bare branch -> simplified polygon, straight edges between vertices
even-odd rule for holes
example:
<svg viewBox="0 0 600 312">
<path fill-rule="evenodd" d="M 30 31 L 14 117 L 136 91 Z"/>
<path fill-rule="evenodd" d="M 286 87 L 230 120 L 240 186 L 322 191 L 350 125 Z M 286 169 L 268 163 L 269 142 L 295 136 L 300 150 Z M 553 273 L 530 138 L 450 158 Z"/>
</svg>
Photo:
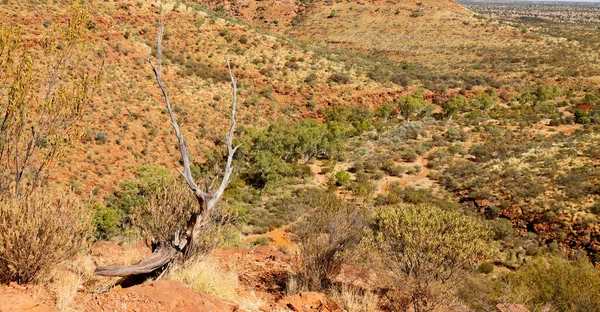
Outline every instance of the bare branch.
<svg viewBox="0 0 600 312">
<path fill-rule="evenodd" d="M 189 157 L 188 151 L 180 129 L 171 107 L 168 93 L 162 79 L 162 41 L 164 30 L 164 24 L 161 15 L 157 28 L 157 65 L 155 66 L 150 58 L 147 58 L 147 61 L 151 66 L 156 78 L 158 84 L 162 92 L 167 108 L 171 120 L 171 124 L 178 140 L 180 151 L 183 160 L 184 172 L 178 171 L 183 177 L 198 199 L 202 209 L 204 209 L 205 204 L 209 198 L 209 194 L 201 190 L 196 183 L 191 173 Z"/>
<path fill-rule="evenodd" d="M 233 139 L 236 125 L 235 120 L 237 101 L 237 85 L 228 59 L 225 58 L 231 79 L 233 90 L 233 100 L 231 110 L 231 126 L 226 136 L 227 158 L 222 178 L 219 186 L 214 192 L 210 191 L 218 178 L 212 179 L 210 184 L 205 180 L 207 191 L 201 190 L 192 177 L 188 152 L 184 139 L 170 104 L 168 93 L 162 79 L 162 66 L 161 61 L 162 51 L 162 41 L 164 30 L 164 24 L 161 16 L 157 29 L 157 60 L 156 67 L 150 58 L 146 60 L 151 66 L 163 95 L 171 121 L 172 126 L 177 137 L 184 168 L 183 172 L 178 170 L 194 193 L 200 205 L 200 213 L 193 213 L 188 221 L 185 233 L 181 235 L 180 228 L 175 232 L 171 242 L 161 242 L 161 246 L 151 255 L 142 260 L 139 264 L 132 266 L 100 267 L 95 270 L 95 275 L 120 276 L 138 274 L 151 272 L 162 267 L 173 259 L 176 253 L 181 252 L 187 257 L 194 252 L 197 239 L 202 231 L 212 220 L 212 212 L 221 198 L 230 181 L 233 170 L 233 158 L 240 145 L 233 147 Z"/>
<path fill-rule="evenodd" d="M 235 119 L 237 103 L 237 87 L 236 83 L 230 64 L 229 60 L 226 56 L 224 61 L 226 61 L 231 80 L 233 91 L 233 96 L 231 112 L 231 124 L 229 132 L 226 137 L 227 153 L 228 151 L 227 159 L 223 176 L 220 186 L 218 188 L 211 197 L 207 205 L 208 209 L 212 209 L 221 198 L 226 188 L 230 181 L 233 170 L 233 166 L 232 164 L 234 155 L 237 150 L 240 146 L 233 147 L 233 140 L 235 129 L 236 124 Z"/>
</svg>

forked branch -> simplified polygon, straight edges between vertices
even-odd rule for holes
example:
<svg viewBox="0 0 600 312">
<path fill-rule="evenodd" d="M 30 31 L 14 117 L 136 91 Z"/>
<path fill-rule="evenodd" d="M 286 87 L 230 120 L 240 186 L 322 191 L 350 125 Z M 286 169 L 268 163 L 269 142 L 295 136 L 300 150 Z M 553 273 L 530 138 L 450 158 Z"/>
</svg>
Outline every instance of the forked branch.
<svg viewBox="0 0 600 312">
<path fill-rule="evenodd" d="M 167 90 L 162 79 L 162 42 L 164 31 L 164 24 L 161 16 L 157 29 L 157 50 L 156 65 L 149 57 L 147 61 L 151 66 L 163 95 L 170 119 L 178 141 L 184 169 L 178 171 L 185 180 L 190 189 L 194 192 L 200 206 L 200 213 L 191 215 L 188 221 L 186 232 L 180 235 L 180 230 L 175 231 L 170 242 L 160 242 L 160 247 L 154 250 L 153 254 L 145 258 L 136 265 L 130 266 L 98 267 L 94 274 L 113 276 L 126 276 L 152 272 L 163 267 L 172 261 L 179 252 L 189 257 L 190 250 L 195 250 L 194 246 L 197 239 L 211 219 L 211 214 L 219 201 L 222 197 L 226 188 L 230 182 L 233 171 L 233 158 L 240 145 L 233 147 L 233 140 L 236 124 L 235 119 L 237 104 L 237 85 L 228 59 L 225 58 L 230 75 L 233 92 L 233 100 L 231 110 L 231 123 L 229 131 L 226 136 L 227 156 L 222 178 L 218 187 L 213 192 L 212 187 L 215 180 L 204 190 L 200 189 L 192 175 L 188 151 L 182 134 L 171 106 Z"/>
<path fill-rule="evenodd" d="M 177 137 L 184 167 L 184 172 L 178 171 L 183 177 L 198 199 L 201 209 L 205 209 L 204 203 L 206 203 L 209 196 L 208 194 L 200 189 L 194 180 L 191 173 L 189 156 L 186 145 L 171 106 L 168 93 L 162 79 L 162 42 L 164 31 L 164 24 L 161 15 L 157 30 L 157 62 L 156 67 L 148 56 L 147 61 L 151 66 L 156 78 L 158 84 L 162 92 L 169 115 L 171 120 L 171 124 Z"/>
</svg>

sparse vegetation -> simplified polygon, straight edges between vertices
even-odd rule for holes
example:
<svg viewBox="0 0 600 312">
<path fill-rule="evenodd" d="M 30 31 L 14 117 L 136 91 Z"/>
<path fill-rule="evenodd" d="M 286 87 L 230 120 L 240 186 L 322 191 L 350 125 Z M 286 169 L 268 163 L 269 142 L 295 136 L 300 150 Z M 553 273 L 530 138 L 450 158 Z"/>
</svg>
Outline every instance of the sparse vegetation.
<svg viewBox="0 0 600 312">
<path fill-rule="evenodd" d="M 215 258 L 207 257 L 201 257 L 189 261 L 183 266 L 175 268 L 168 276 L 169 279 L 179 281 L 196 291 L 207 294 L 228 302 L 235 302 L 237 295 L 237 288 L 239 284 L 238 275 L 234 270 L 223 270 Z"/>
<path fill-rule="evenodd" d="M 340 271 L 342 263 L 348 263 L 352 255 L 353 249 L 359 244 L 363 236 L 367 220 L 365 214 L 356 207 L 338 198 L 332 193 L 322 193 L 312 199 L 310 203 L 311 209 L 307 218 L 294 227 L 294 233 L 299 245 L 301 258 L 296 279 L 300 290 L 306 289 L 314 291 L 320 291 L 327 290 L 332 284 L 333 279 Z"/>
<path fill-rule="evenodd" d="M 431 309 L 451 297 L 454 287 L 466 276 L 462 271 L 472 269 L 478 260 L 488 259 L 493 254 L 493 248 L 490 243 L 491 233 L 478 222 L 457 212 L 443 210 L 434 206 L 423 204 L 399 204 L 381 208 L 376 215 L 374 231 L 376 244 L 383 256 L 383 261 L 401 283 L 393 287 L 394 291 L 385 295 L 395 310 L 405 310 L 411 307 L 418 311 Z"/>
<path fill-rule="evenodd" d="M 0 256 L 0 278 L 3 283 L 14 281 L 21 283 L 31 283 L 44 280 L 52 267 L 62 261 L 71 259 L 87 246 L 92 235 L 91 212 L 85 205 L 72 194 L 35 191 L 28 196 L 26 200 L 4 196 L 0 197 Z"/>
<path fill-rule="evenodd" d="M 128 301 L 137 286 L 103 295 L 116 281 L 93 276 L 94 267 L 134 265 L 145 257 L 154 258 L 166 249 L 167 262 L 156 261 L 159 271 L 125 280 L 133 283 L 158 276 L 179 280 L 198 291 L 215 295 L 242 310 L 286 310 L 280 298 L 308 290 L 326 293 L 295 296 L 301 300 L 320 295 L 319 304 L 330 305 L 330 298 L 347 311 L 393 311 L 465 308 L 480 311 L 494 310 L 497 303 L 520 303 L 535 311 L 595 311 L 598 275 L 592 265 L 599 265 L 600 215 L 600 98 L 595 50 L 600 42 L 593 16 L 596 4 L 473 4 L 475 16 L 455 2 L 294 2 L 273 6 L 261 2 L 179 1 L 160 7 L 142 1 L 116 4 L 91 0 L 92 16 L 78 9 L 68 12 L 64 3 L 3 1 L 0 15 L 13 27 L 0 30 L 0 97 L 8 104 L 0 106 L 0 173 L 0 264 L 1 282 L 35 282 L 35 298 L 63 310 L 86 310 L 87 295 L 96 293 L 93 310 L 108 297 L 134 308 L 150 310 L 145 300 Z M 225 56 L 237 83 L 236 127 L 221 122 L 232 109 L 229 101 L 231 76 L 221 60 Z M 158 49 L 148 50 L 157 41 L 153 21 L 159 12 L 168 28 Z M 171 90 L 168 107 L 158 104 L 161 91 Z M 46 83 L 56 65 L 60 69 L 54 87 Z M 95 228 L 95 240 L 106 240 L 89 249 L 90 228 Z M 48 274 L 49 268 L 64 258 L 61 273 Z M 32 290 L 13 285 L 0 289 L 31 294 Z M 174 169 L 182 166 L 186 184 L 179 184 Z M 155 76 L 142 59 L 150 53 Z M 70 32 L 79 45 L 60 38 Z M 98 71 L 106 78 L 99 85 Z M 83 260 L 70 260 L 77 252 Z M 193 250 L 184 248 L 192 240 Z"/>
</svg>

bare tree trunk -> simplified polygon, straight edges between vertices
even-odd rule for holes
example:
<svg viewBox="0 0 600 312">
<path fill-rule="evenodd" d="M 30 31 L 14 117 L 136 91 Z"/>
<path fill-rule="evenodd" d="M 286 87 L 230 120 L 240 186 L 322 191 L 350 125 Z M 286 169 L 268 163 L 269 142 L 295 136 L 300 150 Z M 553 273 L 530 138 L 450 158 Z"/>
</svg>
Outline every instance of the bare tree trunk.
<svg viewBox="0 0 600 312">
<path fill-rule="evenodd" d="M 162 79 L 162 50 L 161 46 L 164 30 L 164 24 L 161 16 L 157 29 L 157 51 L 156 66 L 149 57 L 147 61 L 151 66 L 163 95 L 164 99 L 176 137 L 178 141 L 183 163 L 183 171 L 177 170 L 184 179 L 189 187 L 194 193 L 200 206 L 200 212 L 191 215 L 187 223 L 187 227 L 182 234 L 179 229 L 174 233 L 171 242 L 161 241 L 151 255 L 143 259 L 137 264 L 130 266 L 97 267 L 94 274 L 108 276 L 125 276 L 150 273 L 167 265 L 179 254 L 183 254 L 185 260 L 194 254 L 197 246 L 196 242 L 206 227 L 211 221 L 211 215 L 229 183 L 233 172 L 233 157 L 240 145 L 233 147 L 233 139 L 235 131 L 235 120 L 237 101 L 237 86 L 228 58 L 225 59 L 230 75 L 233 92 L 233 100 L 231 110 L 231 124 L 229 132 L 226 136 L 227 158 L 221 182 L 217 188 L 213 190 L 216 177 L 208 184 L 206 190 L 200 189 L 193 177 L 187 148 L 175 116 L 171 107 L 168 93 Z"/>
</svg>

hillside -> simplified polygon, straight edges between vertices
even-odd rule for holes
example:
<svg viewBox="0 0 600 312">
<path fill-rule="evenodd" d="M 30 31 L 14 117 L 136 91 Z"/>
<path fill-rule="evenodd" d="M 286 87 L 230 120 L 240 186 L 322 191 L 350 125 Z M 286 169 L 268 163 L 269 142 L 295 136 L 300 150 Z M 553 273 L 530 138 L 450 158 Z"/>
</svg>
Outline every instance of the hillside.
<svg viewBox="0 0 600 312">
<path fill-rule="evenodd" d="M 600 72 L 593 51 L 596 44 L 587 40 L 595 37 L 591 31 L 576 37 L 566 33 L 548 33 L 544 26 L 532 25 L 491 19 L 471 12 L 457 2 L 448 0 L 402 1 L 319 1 L 297 2 L 294 9 L 291 2 L 269 1 L 248 1 L 232 4 L 227 1 L 203 1 L 214 9 L 221 9 L 233 16 L 243 19 L 257 26 L 274 32 L 291 36 L 305 43 L 319 42 L 333 48 L 350 49 L 371 56 L 380 61 L 384 71 L 400 72 L 424 84 L 430 89 L 445 90 L 449 88 L 482 85 L 521 87 L 536 83 L 553 83 L 557 81 L 570 86 L 581 84 L 592 86 L 597 83 Z M 386 58 L 396 61 L 390 63 Z"/>
<path fill-rule="evenodd" d="M 196 161 L 202 161 L 204 152 L 210 151 L 225 129 L 231 94 L 224 58 L 228 55 L 234 67 L 234 72 L 240 83 L 240 107 L 238 113 L 240 125 L 266 126 L 271 120 L 281 117 L 296 119 L 317 116 L 317 111 L 333 103 L 360 104 L 370 106 L 393 100 L 392 94 L 402 93 L 403 87 L 375 82 L 359 72 L 359 68 L 347 70 L 344 62 L 329 59 L 328 54 L 316 52 L 283 38 L 271 36 L 242 23 L 208 14 L 197 6 L 172 4 L 165 4 L 167 36 L 165 43 L 166 68 L 165 79 L 177 112 L 181 114 L 183 131 Z M 172 168 L 177 162 L 178 157 L 165 108 L 161 103 L 160 94 L 150 67 L 145 61 L 155 45 L 155 26 L 159 11 L 153 4 L 131 1 L 96 1 L 89 4 L 94 10 L 89 35 L 91 52 L 104 62 L 104 80 L 91 106 L 85 113 L 83 128 L 86 133 L 81 141 L 60 164 L 54 177 L 63 183 L 69 183 L 83 193 L 93 192 L 101 196 L 114 189 L 117 182 L 132 175 L 136 167 L 147 164 Z M 5 22 L 20 28 L 32 41 L 42 36 L 48 27 L 57 26 L 66 14 L 66 6 L 60 3 L 40 5 L 28 1 L 22 2 L 11 1 L 0 6 L 0 14 Z M 328 80 L 332 74 L 343 71 L 352 79 L 346 84 L 329 84 Z"/>
<path fill-rule="evenodd" d="M 8 311 L 18 303 L 63 311 L 93 311 L 102 306 L 115 311 L 388 311 L 488 311 L 514 306 L 535 311 L 597 311 L 600 306 L 600 135 L 600 66 L 597 61 L 600 37 L 595 26 L 524 19 L 501 20 L 477 14 L 450 0 L 380 1 L 213 0 L 175 1 L 91 0 L 79 5 L 66 1 L 4 1 L 0 3 L 0 130 L 0 168 L 0 284 L 0 301 L 8 300 Z M 161 17 L 165 27 L 162 54 L 163 79 L 192 160 L 187 167 L 149 61 L 157 62 L 157 23 Z M 105 266 L 132 265 L 167 250 L 155 268 L 122 279 L 99 275 L 128 268 L 94 269 Z M 237 82 L 237 125 L 231 143 L 228 136 L 232 91 L 227 61 Z M 97 90 L 85 79 L 101 73 Z M 227 159 L 225 145 L 240 147 Z M 71 38 L 83 38 L 81 47 L 68 44 Z M 65 69 L 53 77 L 54 61 Z M 32 170 L 17 171 L 29 159 Z M 176 170 L 186 167 L 185 184 Z"/>
</svg>

